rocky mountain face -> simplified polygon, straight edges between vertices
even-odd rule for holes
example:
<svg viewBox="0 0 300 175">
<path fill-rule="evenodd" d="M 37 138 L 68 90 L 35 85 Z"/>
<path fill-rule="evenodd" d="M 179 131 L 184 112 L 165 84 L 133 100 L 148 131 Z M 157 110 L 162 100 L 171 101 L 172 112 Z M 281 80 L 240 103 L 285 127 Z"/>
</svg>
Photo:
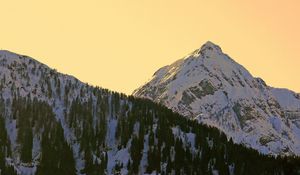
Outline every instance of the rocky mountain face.
<svg viewBox="0 0 300 175">
<path fill-rule="evenodd" d="M 0 175 L 66 175 L 139 174 L 238 174 L 296 174 L 300 172 L 300 159 L 296 157 L 271 157 L 260 154 L 256 151 L 234 143 L 217 129 L 200 124 L 196 121 L 187 119 L 165 107 L 149 100 L 136 98 L 97 87 L 93 87 L 81 82 L 74 77 L 62 74 L 31 58 L 6 51 L 0 51 Z M 203 91 L 213 94 L 217 91 L 212 82 L 204 81 L 201 85 L 206 88 L 199 90 L 199 96 L 205 96 Z M 192 96 L 187 96 L 186 100 L 181 104 L 182 108 L 191 101 Z M 271 109 L 265 108 L 277 114 L 281 112 L 276 106 Z M 243 103 L 236 109 L 241 111 L 241 117 L 244 109 Z M 278 105 L 275 100 L 274 106 Z M 192 91 L 186 93 L 191 94 Z"/>
<path fill-rule="evenodd" d="M 183 58 L 170 65 L 163 67 L 157 71 L 149 82 L 134 91 L 133 95 L 137 97 L 147 98 L 155 102 L 160 103 L 190 119 L 195 120 L 207 125 L 216 127 L 222 131 L 234 141 L 255 149 L 264 154 L 281 155 L 300 155 L 300 95 L 287 89 L 279 89 L 268 86 L 262 79 L 253 77 L 244 67 L 236 62 L 222 51 L 220 47 L 211 42 L 207 42 L 200 48 Z"/>
</svg>

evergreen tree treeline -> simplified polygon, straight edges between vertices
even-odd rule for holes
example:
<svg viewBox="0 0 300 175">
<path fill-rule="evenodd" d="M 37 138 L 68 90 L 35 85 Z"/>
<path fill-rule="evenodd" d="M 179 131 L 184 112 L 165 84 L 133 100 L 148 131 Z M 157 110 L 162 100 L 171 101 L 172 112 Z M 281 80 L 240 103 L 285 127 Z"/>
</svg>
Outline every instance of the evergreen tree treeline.
<svg viewBox="0 0 300 175">
<path fill-rule="evenodd" d="M 84 160 L 84 167 L 78 171 L 87 175 L 99 175 L 108 173 L 109 152 L 115 150 L 128 150 L 130 156 L 127 162 L 116 162 L 111 174 L 117 174 L 126 169 L 128 174 L 141 174 L 143 169 L 145 173 L 170 174 L 213 174 L 217 172 L 221 174 L 284 174 L 288 175 L 300 173 L 300 159 L 296 157 L 274 157 L 260 154 L 256 151 L 234 143 L 217 129 L 199 124 L 195 121 L 189 120 L 160 105 L 144 99 L 140 99 L 101 89 L 93 88 L 93 94 L 90 98 L 83 100 L 79 97 L 73 100 L 62 98 L 66 102 L 64 118 L 66 125 L 74 134 L 79 144 L 79 150 L 73 150 L 71 143 L 67 142 L 61 121 L 57 120 L 52 106 L 45 102 L 34 99 L 15 96 L 9 104 L 1 100 L 0 105 L 0 174 L 15 174 L 15 169 L 6 163 L 6 158 L 11 157 L 11 145 L 5 125 L 5 119 L 12 118 L 16 121 L 18 152 L 22 163 L 32 164 L 34 160 L 38 162 L 36 175 L 76 175 L 75 160 L 75 151 L 79 151 Z M 108 140 L 112 120 L 116 122 L 116 131 L 113 136 L 113 146 Z M 34 155 L 34 140 L 39 140 L 41 146 L 40 155 Z M 4 111 L 11 109 L 10 114 Z"/>
</svg>

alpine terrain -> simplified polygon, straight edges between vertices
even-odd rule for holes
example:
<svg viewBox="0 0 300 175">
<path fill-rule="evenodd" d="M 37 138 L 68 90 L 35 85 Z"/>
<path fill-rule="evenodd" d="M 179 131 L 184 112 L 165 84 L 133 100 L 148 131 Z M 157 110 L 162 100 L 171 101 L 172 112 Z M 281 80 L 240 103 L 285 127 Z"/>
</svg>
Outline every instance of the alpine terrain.
<svg viewBox="0 0 300 175">
<path fill-rule="evenodd" d="M 73 77 L 59 73 L 55 70 L 29 57 L 6 51 L 0 51 L 0 175 L 68 175 L 139 174 L 183 175 L 208 174 L 231 174 L 284 174 L 288 175 L 300 173 L 300 158 L 293 156 L 285 157 L 264 155 L 254 150 L 234 142 L 218 129 L 201 124 L 206 123 L 220 128 L 238 143 L 246 143 L 264 153 L 287 154 L 299 153 L 299 132 L 296 112 L 298 108 L 299 96 L 289 91 L 270 88 L 264 84 L 262 80 L 253 78 L 247 71 L 222 53 L 220 48 L 208 42 L 200 51 L 196 51 L 186 59 L 163 68 L 155 74 L 153 81 L 135 93 L 135 95 L 149 98 L 162 103 L 183 114 L 198 120 L 190 120 L 161 105 L 146 99 L 142 99 L 129 96 L 86 84 Z"/>
<path fill-rule="evenodd" d="M 200 48 L 183 58 L 170 65 L 163 67 L 156 72 L 150 81 L 138 89 L 134 91 L 133 96 L 145 98 L 164 105 L 188 118 L 209 126 L 213 126 L 221 130 L 236 143 L 241 143 L 246 146 L 258 150 L 260 153 L 274 155 L 300 155 L 300 95 L 287 89 L 279 89 L 268 86 L 262 79 L 253 77 L 245 68 L 223 53 L 220 47 L 211 42 L 207 42 Z"/>
</svg>

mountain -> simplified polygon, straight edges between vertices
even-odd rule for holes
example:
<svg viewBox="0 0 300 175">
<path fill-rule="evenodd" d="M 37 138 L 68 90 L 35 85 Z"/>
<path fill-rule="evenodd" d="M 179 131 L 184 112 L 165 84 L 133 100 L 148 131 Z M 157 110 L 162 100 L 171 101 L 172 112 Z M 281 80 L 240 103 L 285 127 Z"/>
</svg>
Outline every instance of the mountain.
<svg viewBox="0 0 300 175">
<path fill-rule="evenodd" d="M 73 77 L 59 73 L 55 70 L 29 57 L 5 51 L 0 51 L 0 175 L 91 175 L 114 174 L 238 174 L 296 174 L 300 172 L 300 157 L 277 157 L 262 155 L 256 151 L 234 143 L 216 128 L 206 126 L 185 118 L 165 107 L 148 100 L 136 98 L 97 87 L 90 86 Z"/>
<path fill-rule="evenodd" d="M 279 89 L 268 86 L 262 79 L 253 77 L 244 67 L 236 62 L 222 51 L 220 47 L 211 42 L 207 42 L 200 48 L 183 58 L 170 65 L 160 68 L 153 76 L 151 80 L 133 92 L 133 96 L 145 98 L 164 105 L 190 119 L 195 120 L 207 125 L 216 127 L 222 131 L 236 143 L 240 143 L 248 147 L 255 149 L 264 154 L 279 155 L 300 155 L 300 95 L 287 89 Z"/>
</svg>

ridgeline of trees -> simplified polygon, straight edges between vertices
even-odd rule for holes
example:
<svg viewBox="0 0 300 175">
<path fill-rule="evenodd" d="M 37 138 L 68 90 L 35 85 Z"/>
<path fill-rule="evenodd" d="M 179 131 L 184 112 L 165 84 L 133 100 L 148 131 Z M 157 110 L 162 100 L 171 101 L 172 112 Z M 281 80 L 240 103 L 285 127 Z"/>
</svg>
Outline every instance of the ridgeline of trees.
<svg viewBox="0 0 300 175">
<path fill-rule="evenodd" d="M 300 173 L 300 159 L 296 157 L 275 157 L 263 155 L 254 150 L 235 144 L 216 128 L 208 127 L 187 119 L 158 104 L 143 99 L 139 99 L 97 88 L 93 88 L 93 96 L 85 100 L 78 97 L 72 101 L 64 97 L 65 104 L 64 120 L 67 126 L 73 133 L 80 148 L 78 150 L 84 159 L 84 167 L 79 172 L 89 175 L 100 175 L 108 172 L 109 152 L 114 149 L 123 150 L 127 149 L 130 155 L 126 164 L 119 162 L 115 163 L 112 173 L 116 174 L 122 170 L 126 169 L 128 174 L 141 174 L 143 169 L 146 173 L 155 173 L 164 175 L 171 174 L 179 175 L 184 174 L 213 174 L 217 172 L 221 175 L 225 174 L 265 174 L 284 174 L 288 175 Z M 72 149 L 72 143 L 68 143 L 60 120 L 58 121 L 53 111 L 53 107 L 46 103 L 34 99 L 15 96 L 11 102 L 0 101 L 0 174 L 16 174 L 13 168 L 6 163 L 6 158 L 11 157 L 11 146 L 5 126 L 5 119 L 11 119 L 16 121 L 17 133 L 18 154 L 22 163 L 32 164 L 34 161 L 38 161 L 36 175 L 76 175 L 74 154 L 76 150 Z M 117 122 L 112 145 L 108 142 L 111 121 Z M 34 143 L 37 139 L 40 144 L 40 154 L 34 156 Z"/>
</svg>

